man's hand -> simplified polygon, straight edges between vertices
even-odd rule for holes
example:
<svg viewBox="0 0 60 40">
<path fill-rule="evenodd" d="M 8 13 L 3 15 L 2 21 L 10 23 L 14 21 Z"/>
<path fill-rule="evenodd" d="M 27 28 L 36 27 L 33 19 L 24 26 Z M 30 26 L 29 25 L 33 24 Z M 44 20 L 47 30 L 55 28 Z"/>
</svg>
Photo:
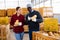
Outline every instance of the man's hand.
<svg viewBox="0 0 60 40">
<path fill-rule="evenodd" d="M 31 17 L 32 21 L 36 22 L 36 19 L 37 15 L 33 15 L 35 16 Z"/>
<path fill-rule="evenodd" d="M 28 16 L 28 20 L 30 21 L 31 19 L 32 18 Z"/>
<path fill-rule="evenodd" d="M 12 27 L 14 26 L 10 25 L 10 29 L 14 28 Z"/>
<path fill-rule="evenodd" d="M 28 20 L 30 21 L 31 20 L 35 22 L 36 22 L 37 15 L 35 15 L 31 17 L 28 16 Z"/>
</svg>

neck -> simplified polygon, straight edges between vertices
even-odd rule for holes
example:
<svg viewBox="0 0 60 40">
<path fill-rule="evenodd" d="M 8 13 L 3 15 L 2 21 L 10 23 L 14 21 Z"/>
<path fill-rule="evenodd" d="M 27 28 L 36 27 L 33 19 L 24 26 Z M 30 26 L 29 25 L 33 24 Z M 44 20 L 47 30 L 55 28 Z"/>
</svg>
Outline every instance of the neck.
<svg viewBox="0 0 60 40">
<path fill-rule="evenodd" d="M 17 13 L 17 16 L 21 15 Z"/>
<path fill-rule="evenodd" d="M 28 12 L 32 13 L 34 11 L 32 10 Z"/>
</svg>

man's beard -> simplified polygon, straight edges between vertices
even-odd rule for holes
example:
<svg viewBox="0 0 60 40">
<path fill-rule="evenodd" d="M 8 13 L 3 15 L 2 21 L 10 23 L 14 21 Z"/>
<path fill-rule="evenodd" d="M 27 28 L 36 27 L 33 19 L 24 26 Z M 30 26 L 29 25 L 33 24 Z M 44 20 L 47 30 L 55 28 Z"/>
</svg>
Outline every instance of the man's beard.
<svg viewBox="0 0 60 40">
<path fill-rule="evenodd" d="M 30 10 L 29 12 L 31 13 L 33 11 Z"/>
</svg>

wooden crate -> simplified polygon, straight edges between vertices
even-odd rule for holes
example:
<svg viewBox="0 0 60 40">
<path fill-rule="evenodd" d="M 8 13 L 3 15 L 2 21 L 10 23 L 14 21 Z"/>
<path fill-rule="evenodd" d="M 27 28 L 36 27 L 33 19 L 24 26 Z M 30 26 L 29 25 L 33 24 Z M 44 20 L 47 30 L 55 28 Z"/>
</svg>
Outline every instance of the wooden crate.
<svg viewBox="0 0 60 40">
<path fill-rule="evenodd" d="M 53 7 L 42 7 L 38 9 L 40 10 L 39 11 L 43 17 L 52 17 L 53 15 Z"/>
<path fill-rule="evenodd" d="M 11 16 L 17 11 L 15 9 L 7 9 L 7 16 Z"/>
<path fill-rule="evenodd" d="M 42 10 L 43 12 L 42 8 L 40 11 L 40 8 L 34 8 L 32 9 L 38 11 L 41 15 L 42 17 L 43 15 Z"/>
<path fill-rule="evenodd" d="M 24 25 L 24 32 L 28 32 L 29 31 L 28 26 L 29 25 Z"/>
<path fill-rule="evenodd" d="M 39 8 L 33 8 L 33 10 L 39 11 Z"/>
<path fill-rule="evenodd" d="M 27 8 L 22 8 L 22 14 L 24 15 L 28 14 L 28 12 Z"/>
<path fill-rule="evenodd" d="M 8 28 L 6 25 L 0 25 L 0 40 L 7 40 L 9 37 L 8 33 L 9 35 L 8 31 L 9 33 Z"/>
<path fill-rule="evenodd" d="M 43 22 L 39 24 L 40 28 L 40 31 L 44 31 L 44 23 Z"/>
<path fill-rule="evenodd" d="M 25 15 L 29 12 L 28 11 L 27 8 L 22 8 L 22 14 Z M 39 8 L 31 8 L 34 10 L 39 11 L 40 14 L 43 15 L 41 14 Z"/>
<path fill-rule="evenodd" d="M 2 17 L 6 16 L 6 10 L 0 10 L 0 17 Z"/>
<path fill-rule="evenodd" d="M 42 35 L 42 33 L 38 32 L 33 32 L 32 35 L 33 33 L 32 37 L 33 35 L 32 40 L 59 40 L 59 39 L 49 36 Z"/>
<path fill-rule="evenodd" d="M 16 13 L 16 10 L 14 9 L 7 9 L 7 16 L 11 16 Z M 22 8 L 22 11 L 21 11 L 23 15 L 26 15 L 28 13 L 27 8 Z"/>
</svg>

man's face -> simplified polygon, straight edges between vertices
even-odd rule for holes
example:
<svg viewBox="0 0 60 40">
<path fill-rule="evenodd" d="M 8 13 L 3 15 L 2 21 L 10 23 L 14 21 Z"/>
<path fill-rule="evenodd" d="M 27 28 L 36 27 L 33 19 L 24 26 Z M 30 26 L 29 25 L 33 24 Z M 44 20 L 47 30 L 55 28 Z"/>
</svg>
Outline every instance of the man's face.
<svg viewBox="0 0 60 40">
<path fill-rule="evenodd" d="M 30 13 L 32 10 L 32 8 L 31 7 L 27 7 L 27 9 Z"/>
</svg>

